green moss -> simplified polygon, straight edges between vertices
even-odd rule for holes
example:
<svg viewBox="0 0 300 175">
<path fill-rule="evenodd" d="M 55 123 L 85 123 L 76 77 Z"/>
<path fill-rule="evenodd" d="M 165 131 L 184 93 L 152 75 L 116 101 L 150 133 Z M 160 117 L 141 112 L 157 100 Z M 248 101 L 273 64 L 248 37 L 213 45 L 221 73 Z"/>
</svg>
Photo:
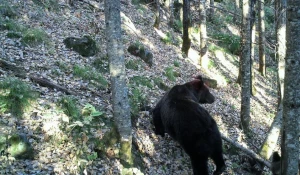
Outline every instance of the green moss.
<svg viewBox="0 0 300 175">
<path fill-rule="evenodd" d="M 123 165 L 126 167 L 130 167 L 133 163 L 132 155 L 131 150 L 132 150 L 131 147 L 132 143 L 127 141 L 122 141 L 120 144 L 120 157 L 123 162 Z"/>
</svg>

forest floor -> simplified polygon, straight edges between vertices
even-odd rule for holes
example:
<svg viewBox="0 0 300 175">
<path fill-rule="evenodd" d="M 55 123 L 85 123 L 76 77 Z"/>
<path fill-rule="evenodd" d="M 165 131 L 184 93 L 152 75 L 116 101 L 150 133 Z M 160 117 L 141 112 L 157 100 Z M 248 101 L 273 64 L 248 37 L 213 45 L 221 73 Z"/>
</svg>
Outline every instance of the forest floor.
<svg viewBox="0 0 300 175">
<path fill-rule="evenodd" d="M 256 152 L 258 151 L 264 139 L 276 113 L 277 100 L 276 79 L 275 69 L 271 67 L 273 63 L 267 54 L 268 67 L 266 76 L 262 77 L 257 70 L 258 66 L 257 58 L 255 58 L 254 68 L 257 92 L 256 96 L 251 98 L 251 136 L 245 136 L 239 126 L 240 96 L 240 86 L 235 82 L 238 75 L 238 57 L 221 49 L 212 39 L 208 43 L 218 49 L 209 52 L 210 63 L 207 71 L 197 65 L 199 46 L 199 33 L 192 33 L 192 47 L 188 57 L 183 58 L 180 46 L 166 43 L 161 40 L 169 32 L 173 38 L 180 38 L 181 34 L 168 26 L 165 14 L 162 19 L 160 29 L 153 29 L 154 14 L 149 5 L 134 5 L 129 1 L 121 0 L 122 24 L 123 43 L 126 63 L 137 63 L 138 68 L 134 70 L 127 67 L 126 71 L 129 83 L 134 77 L 139 76 L 152 81 L 159 76 L 169 87 L 192 80 L 194 76 L 200 74 L 218 81 L 218 87 L 210 90 L 216 96 L 216 101 L 209 105 L 203 105 L 215 119 L 221 132 L 231 139 Z M 73 67 L 77 65 L 84 66 L 97 70 L 92 66 L 96 59 L 101 59 L 106 54 L 104 2 L 99 0 L 99 10 L 84 1 L 76 1 L 72 7 L 59 1 L 58 7 L 46 8 L 36 4 L 31 0 L 24 1 L 4 0 L 16 9 L 18 16 L 15 22 L 23 26 L 43 29 L 50 37 L 50 44 L 33 47 L 20 45 L 20 39 L 12 39 L 7 37 L 8 30 L 0 30 L 0 58 L 26 70 L 26 75 L 34 75 L 45 78 L 76 93 L 74 97 L 82 109 L 87 103 L 91 104 L 103 112 L 107 118 L 112 118 L 112 106 L 109 88 L 99 88 L 90 81 L 74 75 Z M 121 174 L 122 166 L 118 159 L 111 156 L 104 156 L 92 157 L 95 153 L 94 145 L 89 134 L 83 131 L 79 132 L 76 138 L 71 131 L 64 131 L 63 125 L 70 125 L 75 123 L 64 123 L 66 115 L 60 110 L 57 103 L 65 93 L 38 85 L 26 78 L 22 80 L 33 86 L 31 87 L 40 92 L 40 96 L 30 109 L 26 111 L 21 120 L 8 113 L 0 114 L 0 120 L 12 129 L 16 129 L 26 135 L 32 145 L 36 153 L 33 160 L 18 160 L 11 157 L 0 156 L 0 174 L 101 174 L 106 175 Z M 162 138 L 154 134 L 149 111 L 141 111 L 135 120 L 133 132 L 136 163 L 133 172 L 137 174 L 158 175 L 187 175 L 192 174 L 191 165 L 188 157 L 176 142 L 168 136 Z M 248 156 L 224 141 L 224 155 L 227 167 L 223 174 L 253 174 L 255 167 L 247 161 Z M 100 50 L 96 56 L 84 57 L 65 47 L 63 40 L 67 37 L 81 37 L 85 35 L 90 35 L 95 39 Z M 152 108 L 165 92 L 156 86 L 147 87 L 141 83 L 129 87 L 129 95 L 134 94 L 134 88 L 138 90 L 149 103 Z M 215 17 L 215 23 L 208 23 L 208 33 L 217 31 L 225 33 L 237 34 L 238 30 L 235 25 L 225 22 L 226 12 L 216 10 Z M 127 52 L 128 45 L 137 41 L 141 43 L 154 54 L 153 67 L 149 66 L 138 58 Z M 12 71 L 2 69 L 0 64 L 0 80 L 13 75 Z M 167 69 L 173 69 L 178 75 L 174 81 L 169 80 L 166 75 Z M 109 83 L 108 62 L 103 58 L 102 63 L 107 70 L 100 72 Z M 211 160 L 208 165 L 211 173 L 215 167 Z M 95 133 L 101 138 L 104 130 L 96 130 Z M 198 12 L 193 8 L 193 18 L 197 19 Z M 265 167 L 263 174 L 271 174 L 269 170 Z M 227 1 L 215 4 L 224 7 Z M 192 3 L 192 7 L 198 7 L 196 3 Z"/>
</svg>

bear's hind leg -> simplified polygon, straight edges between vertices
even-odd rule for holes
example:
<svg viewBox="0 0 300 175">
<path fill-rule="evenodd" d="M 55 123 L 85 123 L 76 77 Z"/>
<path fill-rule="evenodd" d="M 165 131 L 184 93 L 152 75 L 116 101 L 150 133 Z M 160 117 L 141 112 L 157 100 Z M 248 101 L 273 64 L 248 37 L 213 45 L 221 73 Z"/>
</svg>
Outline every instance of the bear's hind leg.
<svg viewBox="0 0 300 175">
<path fill-rule="evenodd" d="M 212 158 L 216 166 L 216 170 L 214 171 L 213 175 L 218 175 L 222 174 L 222 173 L 225 169 L 226 168 L 224 159 L 223 158 L 222 151 L 214 151 L 212 154 L 211 158 Z"/>
<path fill-rule="evenodd" d="M 191 161 L 193 170 L 193 174 L 196 175 L 208 175 L 208 167 L 207 165 L 208 157 L 199 156 L 195 155 L 196 156 L 190 156 Z"/>
</svg>

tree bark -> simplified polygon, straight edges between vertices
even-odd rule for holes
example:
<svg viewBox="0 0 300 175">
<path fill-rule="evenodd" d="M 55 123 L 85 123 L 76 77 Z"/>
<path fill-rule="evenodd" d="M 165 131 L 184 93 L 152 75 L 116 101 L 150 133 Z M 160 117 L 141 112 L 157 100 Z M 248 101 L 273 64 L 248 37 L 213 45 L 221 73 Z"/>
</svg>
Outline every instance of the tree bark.
<svg viewBox="0 0 300 175">
<path fill-rule="evenodd" d="M 200 9 L 199 7 L 200 15 L 200 49 L 200 64 L 203 68 L 207 69 L 208 65 L 208 54 L 207 49 L 208 51 L 207 43 L 207 39 L 206 22 L 206 16 L 205 1 L 207 0 L 200 0 Z"/>
<path fill-rule="evenodd" d="M 278 100 L 280 101 L 283 99 L 284 93 L 284 87 L 285 67 L 286 47 L 286 0 L 278 0 L 274 3 L 276 3 L 276 9 L 275 7 L 276 13 L 276 43 L 276 56 L 278 64 L 278 68 L 277 72 L 278 76 L 278 88 L 279 96 Z"/>
<path fill-rule="evenodd" d="M 174 23 L 174 4 L 173 0 L 168 0 L 170 1 L 169 4 L 170 17 L 169 22 L 169 26 L 173 27 Z"/>
<path fill-rule="evenodd" d="M 234 11 L 233 22 L 236 23 L 237 23 L 238 19 L 240 19 L 238 15 L 238 11 L 240 7 L 240 3 L 238 2 L 241 0 L 235 0 Z"/>
<path fill-rule="evenodd" d="M 255 36 L 256 28 L 256 23 L 255 25 L 256 20 L 255 5 L 256 1 L 255 0 L 251 0 L 250 6 L 251 16 L 251 20 L 250 18 L 251 24 L 250 23 L 251 27 L 251 66 L 251 95 L 254 96 L 256 95 L 255 80 L 254 64 L 255 60 L 254 58 L 255 56 L 255 47 L 256 34 Z"/>
<path fill-rule="evenodd" d="M 173 7 L 174 5 L 174 19 L 179 21 L 182 22 L 183 20 L 183 3 L 182 1 L 184 0 L 174 0 Z"/>
<path fill-rule="evenodd" d="M 259 40 L 259 71 L 263 77 L 264 76 L 266 75 L 265 57 L 265 22 L 264 5 L 264 0 L 260 0 L 258 3 L 258 22 Z"/>
<path fill-rule="evenodd" d="M 241 37 L 241 55 L 240 59 L 241 85 L 241 113 L 240 111 L 241 119 L 241 124 L 242 128 L 246 133 L 249 129 L 249 125 L 251 120 L 250 115 L 250 103 L 251 75 L 251 62 L 250 64 L 251 58 L 251 31 L 250 16 L 251 18 L 250 1 L 248 0 L 243 0 L 243 5 L 242 7 L 243 11 Z"/>
<path fill-rule="evenodd" d="M 155 18 L 155 20 L 154 27 L 158 29 L 159 29 L 160 21 L 161 14 L 160 11 L 160 1 L 159 0 L 155 0 L 156 2 L 155 1 L 156 5 Z"/>
<path fill-rule="evenodd" d="M 280 135 L 280 132 L 282 124 L 282 103 L 281 103 L 277 111 L 277 115 L 276 115 L 265 139 L 260 149 L 259 155 L 266 160 L 269 160 L 277 144 L 278 139 Z M 263 164 L 259 164 L 261 165 L 261 169 L 263 170 Z M 263 172 L 261 171 L 259 174 L 260 174 Z"/>
<path fill-rule="evenodd" d="M 214 14 L 214 0 L 210 0 L 210 2 L 209 7 L 210 5 L 208 16 L 208 20 L 211 21 L 212 21 Z"/>
<path fill-rule="evenodd" d="M 117 127 L 120 138 L 120 159 L 127 163 L 132 164 L 131 148 L 132 146 L 132 136 L 131 132 L 132 130 L 130 114 L 130 109 L 128 99 L 128 91 L 125 79 L 126 79 L 125 66 L 124 53 L 122 44 L 121 29 L 120 6 L 120 0 L 105 0 L 105 20 L 106 26 L 107 48 L 107 52 L 109 59 L 109 66 L 111 78 L 112 98 L 113 110 L 114 122 Z"/>
<path fill-rule="evenodd" d="M 299 118 L 300 110 L 300 57 L 300 17 L 299 13 L 300 5 L 300 0 L 289 0 L 287 4 L 288 5 L 286 13 L 287 17 L 286 24 L 287 31 L 286 34 L 286 38 L 288 42 L 286 44 L 287 48 L 285 62 L 284 94 L 283 103 L 283 120 L 281 150 L 282 154 L 281 169 L 281 175 L 297 175 L 299 171 L 299 160 L 299 136 L 300 116 Z"/>
<path fill-rule="evenodd" d="M 189 36 L 190 27 L 191 23 L 190 14 L 190 5 L 189 0 L 184 0 L 183 3 L 183 35 L 182 52 L 187 56 L 188 56 L 188 52 L 190 48 L 191 44 L 191 40 Z"/>
</svg>

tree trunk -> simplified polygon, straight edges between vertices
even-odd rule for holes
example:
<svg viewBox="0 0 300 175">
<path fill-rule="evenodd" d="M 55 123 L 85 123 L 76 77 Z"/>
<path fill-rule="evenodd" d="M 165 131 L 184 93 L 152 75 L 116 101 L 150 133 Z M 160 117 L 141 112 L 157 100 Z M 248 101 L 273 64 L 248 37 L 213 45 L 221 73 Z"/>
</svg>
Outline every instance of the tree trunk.
<svg viewBox="0 0 300 175">
<path fill-rule="evenodd" d="M 112 97 L 113 113 L 114 120 L 117 127 L 120 138 L 120 156 L 121 160 L 127 163 L 132 164 L 131 150 L 132 144 L 132 136 L 131 132 L 132 130 L 130 114 L 130 105 L 129 107 L 127 88 L 125 78 L 126 80 L 125 66 L 124 55 L 122 43 L 121 32 L 120 4 L 120 0 L 105 0 L 105 20 L 106 26 L 107 48 L 107 52 L 109 59 L 109 66 L 111 78 Z"/>
<path fill-rule="evenodd" d="M 240 7 L 240 2 L 239 1 L 241 0 L 235 0 L 234 11 L 233 22 L 236 24 L 239 18 L 238 14 L 238 10 Z"/>
<path fill-rule="evenodd" d="M 276 115 L 265 139 L 260 149 L 259 155 L 266 160 L 269 160 L 277 144 L 278 139 L 280 135 L 280 129 L 282 125 L 282 104 L 280 104 L 278 109 L 277 111 L 277 115 Z M 263 164 L 259 164 L 261 165 L 261 166 L 262 171 L 264 166 Z M 260 174 L 262 173 L 261 171 Z"/>
<path fill-rule="evenodd" d="M 241 113 L 240 111 L 241 119 L 241 124 L 242 128 L 246 133 L 249 129 L 249 126 L 251 118 L 250 117 L 250 102 L 251 74 L 251 36 L 250 11 L 251 13 L 250 6 L 250 1 L 248 0 L 243 0 L 243 7 L 242 5 L 243 13 L 242 21 L 241 40 L 241 55 L 240 59 L 241 85 Z"/>
<path fill-rule="evenodd" d="M 160 11 L 160 1 L 158 0 L 154 0 L 156 1 L 156 5 L 155 18 L 154 27 L 158 29 L 159 29 L 160 21 L 161 14 Z"/>
<path fill-rule="evenodd" d="M 265 57 L 265 22 L 264 5 L 264 0 L 260 0 L 258 3 L 258 22 L 259 40 L 259 71 L 263 77 L 264 76 L 266 75 Z"/>
<path fill-rule="evenodd" d="M 169 26 L 172 27 L 174 26 L 174 4 L 173 0 L 168 0 L 170 1 L 169 4 L 170 17 L 169 22 Z"/>
<path fill-rule="evenodd" d="M 182 22 L 183 20 L 183 9 L 182 11 L 183 4 L 182 0 L 174 0 L 174 4 L 173 2 L 174 8 L 174 16 L 175 20 Z"/>
<path fill-rule="evenodd" d="M 284 87 L 285 67 L 286 47 L 286 0 L 278 0 L 274 3 L 276 3 L 276 7 L 275 9 L 277 14 L 276 15 L 276 33 L 277 33 L 276 37 L 277 43 L 276 52 L 276 56 L 278 63 L 278 73 L 277 71 L 278 77 L 278 82 L 279 82 L 278 86 L 279 98 L 278 100 L 281 101 L 283 97 L 284 93 Z"/>
<path fill-rule="evenodd" d="M 190 26 L 191 21 L 190 16 L 190 5 L 189 0 L 184 0 L 183 3 L 183 35 L 182 52 L 187 56 L 188 56 L 188 52 L 190 48 L 191 44 L 191 40 L 189 36 Z"/>
<path fill-rule="evenodd" d="M 251 24 L 250 23 L 251 27 L 251 66 L 251 95 L 254 96 L 256 95 L 255 80 L 254 64 L 255 60 L 254 58 L 255 56 L 255 47 L 256 34 L 255 36 L 256 30 L 256 26 L 255 21 L 256 21 L 255 4 L 256 0 L 251 0 L 251 5 L 250 3 L 251 9 L 251 20 L 250 18 Z"/>
<path fill-rule="evenodd" d="M 300 57 L 300 21 L 299 14 L 300 4 L 300 0 L 289 0 L 287 9 L 286 14 L 287 15 L 286 26 L 287 31 L 286 34 L 286 38 L 288 42 L 286 44 L 287 48 L 286 52 L 285 65 L 284 91 L 283 106 L 283 120 L 281 150 L 282 154 L 281 169 L 281 175 L 297 175 L 299 171 L 299 160 L 299 136 L 300 116 L 299 118 L 300 110 Z"/>
<path fill-rule="evenodd" d="M 208 20 L 211 21 L 212 21 L 214 14 L 214 0 L 210 0 L 210 2 L 209 7 L 210 5 L 208 16 Z"/>
<path fill-rule="evenodd" d="M 199 62 L 201 66 L 202 67 L 206 69 L 207 69 L 208 65 L 208 57 L 207 48 L 208 50 L 207 44 L 207 40 L 206 23 L 206 16 L 205 1 L 207 0 L 200 0 L 200 9 L 199 7 L 200 15 L 200 49 L 200 60 Z"/>
</svg>

